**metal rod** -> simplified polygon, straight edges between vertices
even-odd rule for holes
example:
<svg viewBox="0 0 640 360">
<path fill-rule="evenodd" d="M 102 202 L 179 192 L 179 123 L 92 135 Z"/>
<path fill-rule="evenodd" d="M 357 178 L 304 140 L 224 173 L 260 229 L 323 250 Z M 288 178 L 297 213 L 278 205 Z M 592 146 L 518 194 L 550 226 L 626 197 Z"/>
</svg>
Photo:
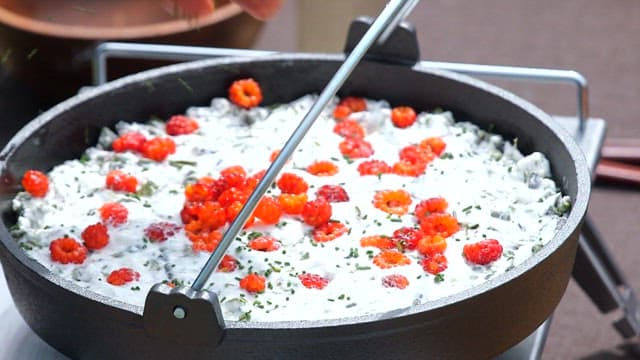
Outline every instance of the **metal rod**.
<svg viewBox="0 0 640 360">
<path fill-rule="evenodd" d="M 284 146 L 279 154 L 267 170 L 263 178 L 252 193 L 236 218 L 230 225 L 219 244 L 207 261 L 191 287 L 196 290 L 201 290 L 230 245 L 242 228 L 264 194 L 310 128 L 324 108 L 337 92 L 368 50 L 382 33 L 386 29 L 399 17 L 406 14 L 403 10 L 411 0 L 391 0 L 383 10 L 329 82 Z"/>
</svg>

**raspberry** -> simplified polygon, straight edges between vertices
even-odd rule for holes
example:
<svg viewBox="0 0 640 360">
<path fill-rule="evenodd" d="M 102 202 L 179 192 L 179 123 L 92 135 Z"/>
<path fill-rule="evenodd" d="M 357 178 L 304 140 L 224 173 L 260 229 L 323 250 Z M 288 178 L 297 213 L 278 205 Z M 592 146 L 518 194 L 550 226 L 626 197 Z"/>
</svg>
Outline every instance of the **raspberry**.
<svg viewBox="0 0 640 360">
<path fill-rule="evenodd" d="M 180 213 L 181 221 L 182 219 L 183 224 L 187 224 L 198 219 L 200 211 L 203 205 L 201 202 L 192 202 L 186 201 Z"/>
<path fill-rule="evenodd" d="M 416 114 L 413 108 L 406 106 L 401 106 L 397 107 L 394 107 L 391 112 L 391 120 L 394 125 L 399 128 L 405 128 L 413 125 L 416 120 Z"/>
<path fill-rule="evenodd" d="M 341 100 L 334 111 L 334 117 L 339 120 L 343 120 L 349 115 L 354 112 L 359 112 L 367 109 L 366 101 L 360 97 L 349 96 L 351 97 L 346 97 Z"/>
<path fill-rule="evenodd" d="M 340 152 L 345 156 L 351 159 L 360 158 L 365 158 L 373 155 L 374 151 L 370 143 L 362 139 L 354 138 L 348 138 L 343 140 L 339 145 Z"/>
<path fill-rule="evenodd" d="M 212 231 L 206 231 L 195 233 L 187 232 L 187 236 L 192 243 L 192 250 L 195 252 L 199 251 L 212 252 L 215 250 L 219 243 L 222 238 L 222 234 L 220 231 L 214 230 Z"/>
<path fill-rule="evenodd" d="M 240 280 L 239 284 L 241 288 L 251 293 L 260 293 L 264 291 L 266 286 L 266 279 L 262 276 L 254 273 L 250 273 Z"/>
<path fill-rule="evenodd" d="M 135 193 L 137 188 L 138 182 L 137 178 L 124 172 L 120 170 L 112 170 L 107 174 L 106 179 L 106 188 L 116 191 L 122 191 L 130 193 Z"/>
<path fill-rule="evenodd" d="M 306 203 L 303 209 L 302 216 L 305 223 L 315 227 L 326 223 L 330 220 L 332 213 L 332 207 L 326 199 L 322 197 L 318 197 L 316 200 L 310 201 Z"/>
<path fill-rule="evenodd" d="M 379 160 L 368 160 L 359 164 L 357 169 L 361 176 L 370 175 L 374 175 L 378 176 L 382 174 L 392 173 L 392 169 L 386 162 Z"/>
<path fill-rule="evenodd" d="M 258 82 L 251 78 L 237 80 L 232 83 L 229 89 L 229 99 L 236 105 L 245 108 L 252 108 L 260 104 L 263 98 L 262 92 Z"/>
<path fill-rule="evenodd" d="M 194 132 L 199 129 L 199 125 L 196 120 L 186 116 L 182 115 L 174 115 L 166 123 L 165 127 L 167 134 L 174 136 L 181 135 L 190 134 Z"/>
<path fill-rule="evenodd" d="M 232 256 L 230 255 L 224 255 L 218 266 L 217 270 L 220 272 L 231 272 L 235 271 L 238 265 L 238 260 Z"/>
<path fill-rule="evenodd" d="M 410 259 L 403 254 L 395 250 L 384 250 L 373 258 L 373 263 L 379 267 L 383 269 L 391 268 L 393 267 L 407 265 L 411 263 Z"/>
<path fill-rule="evenodd" d="M 87 250 L 84 246 L 72 238 L 66 236 L 54 240 L 49 244 L 51 260 L 64 264 L 72 263 L 77 264 L 82 264 L 86 258 Z"/>
<path fill-rule="evenodd" d="M 304 273 L 299 275 L 298 277 L 303 286 L 310 289 L 322 289 L 328 285 L 329 280 L 319 275 L 315 274 L 308 273 Z"/>
<path fill-rule="evenodd" d="M 497 239 L 486 239 L 475 243 L 463 245 L 463 253 L 468 262 L 479 265 L 486 265 L 500 258 L 502 254 L 503 248 Z"/>
<path fill-rule="evenodd" d="M 383 276 L 382 282 L 383 286 L 388 288 L 391 287 L 395 288 L 402 289 L 406 288 L 409 284 L 409 282 L 407 278 L 403 275 L 399 274 L 391 274 L 393 275 L 388 275 L 384 277 Z"/>
<path fill-rule="evenodd" d="M 121 225 L 127 222 L 128 215 L 128 211 L 126 207 L 120 203 L 114 202 L 105 203 L 99 210 L 102 221 L 107 224 L 116 227 Z"/>
<path fill-rule="evenodd" d="M 435 155 L 429 148 L 426 148 L 419 145 L 410 145 L 400 149 L 399 156 L 400 160 L 408 161 L 409 163 L 416 164 L 424 163 L 427 164 L 431 162 L 434 159 Z"/>
<path fill-rule="evenodd" d="M 107 282 L 112 285 L 116 286 L 120 286 L 131 282 L 139 280 L 140 274 L 132 269 L 130 268 L 121 268 L 111 272 L 107 278 Z"/>
<path fill-rule="evenodd" d="M 342 223 L 337 221 L 330 221 L 326 223 L 318 226 L 313 230 L 312 235 L 316 242 L 326 242 L 331 241 L 339 237 L 348 232 L 348 228 Z"/>
<path fill-rule="evenodd" d="M 83 239 L 85 247 L 91 250 L 97 250 L 103 248 L 108 244 L 109 240 L 109 236 L 108 231 L 106 226 L 100 223 L 95 223 L 97 224 L 90 225 L 85 228 L 81 234 L 81 238 Z"/>
<path fill-rule="evenodd" d="M 345 190 L 341 186 L 337 185 L 322 185 L 316 192 L 316 196 L 324 198 L 329 202 L 345 202 L 349 201 L 349 197 Z"/>
<path fill-rule="evenodd" d="M 256 208 L 254 212 L 256 218 L 265 224 L 270 225 L 276 224 L 279 220 L 282 214 L 282 210 L 279 206 L 277 200 L 270 196 L 266 196 L 261 199 Z"/>
<path fill-rule="evenodd" d="M 337 165 L 329 161 L 316 161 L 307 166 L 307 171 L 312 174 L 316 176 L 332 176 L 338 173 L 339 169 Z"/>
<path fill-rule="evenodd" d="M 278 197 L 278 203 L 283 212 L 290 215 L 300 215 L 302 212 L 307 201 L 308 197 L 306 193 L 302 193 L 300 194 L 280 194 Z"/>
<path fill-rule="evenodd" d="M 247 174 L 245 170 L 242 166 L 232 166 L 224 169 L 220 172 L 220 177 L 221 181 L 225 184 L 227 188 L 232 187 L 240 187 L 244 185 L 246 180 Z"/>
<path fill-rule="evenodd" d="M 452 235 L 458 231 L 460 227 L 458 223 L 456 218 L 449 214 L 443 213 L 434 213 L 420 219 L 420 227 L 425 235 L 439 235 L 446 238 Z"/>
<path fill-rule="evenodd" d="M 301 177 L 295 174 L 291 173 L 283 173 L 277 183 L 278 188 L 280 189 L 282 193 L 291 194 L 297 194 L 306 193 L 308 189 L 308 185 L 306 181 Z"/>
<path fill-rule="evenodd" d="M 171 154 L 175 153 L 176 149 L 176 144 L 172 139 L 168 138 L 155 137 L 145 142 L 142 147 L 141 150 L 142 155 L 145 157 L 158 162 L 163 161 Z"/>
<path fill-rule="evenodd" d="M 135 131 L 131 131 L 133 132 L 128 132 L 115 139 L 112 144 L 112 149 L 117 153 L 128 151 L 140 152 L 144 143 L 146 142 L 146 137 L 142 133 Z"/>
<path fill-rule="evenodd" d="M 343 137 L 348 138 L 365 138 L 365 131 L 361 124 L 355 120 L 351 119 L 346 119 L 337 123 L 334 127 L 333 132 Z"/>
<path fill-rule="evenodd" d="M 252 249 L 258 251 L 270 252 L 278 250 L 281 246 L 279 241 L 275 237 L 268 235 L 264 235 L 253 239 L 249 241 L 248 246 Z"/>
<path fill-rule="evenodd" d="M 34 170 L 27 170 L 22 179 L 22 186 L 31 196 L 36 197 L 44 197 L 48 191 L 49 181 L 46 175 L 40 171 Z"/>
<path fill-rule="evenodd" d="M 402 176 L 409 176 L 416 177 L 421 175 L 425 173 L 427 164 L 423 162 L 418 163 L 414 163 L 404 160 L 400 160 L 393 165 L 393 173 Z"/>
<path fill-rule="evenodd" d="M 145 228 L 144 232 L 145 236 L 149 241 L 154 242 L 161 242 L 165 241 L 169 238 L 174 236 L 181 228 L 179 225 L 169 222 L 157 222 L 151 224 Z"/>
<path fill-rule="evenodd" d="M 420 201 L 416 206 L 414 212 L 415 215 L 418 220 L 428 216 L 433 213 L 444 213 L 448 207 L 448 203 L 445 198 L 439 197 L 435 197 Z"/>
<path fill-rule="evenodd" d="M 428 147 L 435 155 L 440 156 L 444 151 L 446 147 L 446 144 L 442 138 L 438 137 L 431 137 L 421 141 L 420 146 L 425 148 Z"/>
<path fill-rule="evenodd" d="M 448 263 L 447 259 L 444 255 L 440 253 L 436 253 L 435 255 L 426 257 L 421 261 L 421 265 L 426 272 L 433 275 L 437 275 L 447 269 Z"/>
<path fill-rule="evenodd" d="M 417 248 L 420 253 L 426 256 L 433 256 L 438 253 L 442 254 L 447 247 L 447 243 L 445 238 L 439 235 L 433 235 L 431 236 L 425 236 L 418 241 Z"/>
<path fill-rule="evenodd" d="M 412 200 L 410 194 L 404 190 L 401 189 L 397 190 L 384 190 L 376 192 L 374 196 L 373 203 L 374 207 L 390 214 L 403 215 L 407 213 Z"/>
<path fill-rule="evenodd" d="M 392 239 L 386 236 L 378 235 L 374 235 L 370 236 L 365 236 L 360 239 L 360 246 L 365 247 L 375 247 L 382 250 L 395 248 L 396 246 Z"/>
<path fill-rule="evenodd" d="M 407 227 L 403 227 L 393 232 L 392 239 L 396 245 L 403 249 L 412 250 L 416 249 L 418 242 L 423 236 L 422 230 Z"/>
</svg>

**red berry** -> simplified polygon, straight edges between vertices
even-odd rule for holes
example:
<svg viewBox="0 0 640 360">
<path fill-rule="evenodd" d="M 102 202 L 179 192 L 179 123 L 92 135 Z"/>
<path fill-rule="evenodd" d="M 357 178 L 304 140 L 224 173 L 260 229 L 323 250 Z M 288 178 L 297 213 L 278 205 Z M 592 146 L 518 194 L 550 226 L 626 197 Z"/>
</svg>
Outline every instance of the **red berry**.
<svg viewBox="0 0 640 360">
<path fill-rule="evenodd" d="M 416 114 L 413 108 L 406 106 L 400 106 L 398 107 L 394 107 L 391 112 L 391 118 L 392 122 L 396 127 L 401 128 L 405 128 L 411 126 L 416 120 Z"/>
<path fill-rule="evenodd" d="M 239 281 L 240 287 L 251 293 L 260 293 L 264 291 L 266 287 L 266 281 L 265 277 L 254 273 L 250 273 Z"/>
<path fill-rule="evenodd" d="M 140 274 L 132 269 L 130 268 L 121 268 L 111 272 L 107 278 L 107 282 L 112 285 L 116 286 L 120 286 L 131 282 L 139 280 Z"/>
<path fill-rule="evenodd" d="M 370 175 L 375 175 L 377 176 L 383 174 L 391 173 L 392 169 L 386 162 L 379 160 L 367 160 L 359 164 L 357 169 L 361 176 Z"/>
<path fill-rule="evenodd" d="M 340 152 L 345 156 L 352 159 L 359 158 L 365 158 L 373 155 L 374 151 L 371 144 L 363 139 L 353 138 L 348 138 L 343 140 L 339 145 Z"/>
<path fill-rule="evenodd" d="M 199 128 L 199 124 L 196 120 L 183 115 L 174 115 L 166 123 L 165 127 L 167 134 L 174 136 L 181 135 L 190 134 L 194 132 Z"/>
<path fill-rule="evenodd" d="M 430 149 L 417 145 L 410 145 L 400 149 L 399 156 L 400 160 L 404 160 L 413 164 L 422 164 L 420 163 L 428 164 L 434 159 L 435 155 Z"/>
<path fill-rule="evenodd" d="M 503 248 L 497 239 L 486 239 L 475 243 L 463 245 L 463 253 L 466 259 L 473 264 L 484 265 L 488 264 L 499 259 L 503 252 Z"/>
<path fill-rule="evenodd" d="M 285 194 L 287 193 L 278 195 L 278 203 L 283 212 L 287 214 L 294 215 L 300 215 L 302 212 L 307 201 L 308 197 L 306 193 L 296 194 Z"/>
<path fill-rule="evenodd" d="M 280 189 L 282 193 L 291 194 L 297 194 L 306 193 L 308 189 L 308 185 L 306 181 L 301 177 L 295 174 L 291 173 L 283 173 L 277 183 L 278 188 Z"/>
<path fill-rule="evenodd" d="M 337 185 L 322 185 L 316 192 L 316 196 L 320 198 L 321 197 L 325 199 L 329 202 L 345 202 L 349 201 L 349 197 L 345 190 L 341 186 Z"/>
<path fill-rule="evenodd" d="M 278 250 L 281 246 L 279 241 L 275 237 L 268 235 L 264 235 L 250 240 L 248 244 L 249 247 L 254 250 L 259 251 L 269 252 Z"/>
<path fill-rule="evenodd" d="M 197 182 L 192 184 L 188 184 L 185 188 L 185 196 L 188 201 L 201 202 L 206 201 L 217 200 L 222 191 L 223 191 L 224 185 L 221 180 L 216 180 L 213 178 L 205 176 L 197 180 Z"/>
<path fill-rule="evenodd" d="M 312 234 L 315 241 L 318 242 L 325 242 L 333 240 L 341 236 L 349 231 L 349 230 L 345 225 L 340 222 L 336 221 L 330 221 L 326 223 L 318 226 L 314 229 Z"/>
<path fill-rule="evenodd" d="M 333 132 L 343 137 L 348 138 L 365 138 L 365 131 L 361 124 L 355 120 L 351 119 L 346 119 L 339 122 L 334 126 Z"/>
<path fill-rule="evenodd" d="M 373 206 L 379 209 L 390 214 L 403 215 L 407 213 L 412 200 L 410 194 L 406 191 L 402 189 L 396 190 L 385 190 L 377 191 L 373 199 Z"/>
<path fill-rule="evenodd" d="M 50 255 L 52 260 L 64 264 L 72 263 L 77 264 L 82 264 L 86 258 L 87 252 L 86 248 L 74 239 L 67 236 L 53 240 L 50 244 Z"/>
<path fill-rule="evenodd" d="M 322 160 L 323 161 L 316 161 L 309 165 L 308 164 L 307 171 L 316 176 L 332 176 L 338 173 L 339 169 L 337 165 L 336 165 L 330 161 L 326 161 Z"/>
<path fill-rule="evenodd" d="M 235 201 L 226 207 L 226 212 L 227 220 L 229 223 L 233 222 L 238 215 L 242 209 L 245 204 L 239 201 Z M 243 227 L 245 229 L 253 225 L 255 220 L 255 216 L 253 214 L 248 217 Z"/>
<path fill-rule="evenodd" d="M 261 199 L 256 208 L 254 212 L 256 218 L 257 218 L 265 224 L 270 225 L 276 224 L 279 220 L 282 215 L 282 210 L 279 205 L 277 200 L 270 196 L 266 196 Z"/>
<path fill-rule="evenodd" d="M 174 236 L 181 228 L 179 225 L 169 222 L 157 222 L 151 224 L 145 228 L 144 232 L 145 236 L 149 241 L 154 242 L 161 242 L 165 241 L 169 238 Z"/>
<path fill-rule="evenodd" d="M 236 165 L 238 166 L 233 166 L 225 168 L 226 169 L 221 170 L 220 175 L 220 179 L 227 188 L 234 187 L 240 187 L 244 185 L 247 177 L 247 174 L 245 170 L 242 166 Z"/>
<path fill-rule="evenodd" d="M 420 162 L 414 163 L 404 160 L 400 160 L 393 165 L 393 173 L 402 176 L 409 176 L 416 177 L 421 175 L 425 173 L 427 164 L 426 162 Z"/>
<path fill-rule="evenodd" d="M 433 213 L 421 219 L 420 220 L 420 227 L 425 235 L 439 235 L 445 238 L 450 236 L 459 231 L 460 227 L 458 222 L 456 218 L 449 214 L 443 213 Z"/>
<path fill-rule="evenodd" d="M 138 182 L 137 178 L 124 172 L 120 170 L 112 170 L 107 174 L 106 179 L 106 188 L 116 191 L 122 191 L 131 193 L 135 193 L 137 188 Z"/>
<path fill-rule="evenodd" d="M 230 255 L 224 255 L 218 266 L 217 270 L 220 272 L 231 272 L 235 271 L 238 265 L 238 260 L 232 256 Z"/>
<path fill-rule="evenodd" d="M 421 262 L 423 268 L 428 274 L 436 275 L 442 272 L 447 269 L 448 263 L 447 259 L 442 253 L 437 253 L 432 256 L 428 256 L 424 258 Z"/>
<path fill-rule="evenodd" d="M 81 238 L 82 238 L 86 247 L 91 250 L 95 250 L 103 248 L 108 244 L 110 238 L 108 232 L 107 227 L 101 223 L 95 223 L 97 224 L 90 225 L 85 228 L 81 234 Z"/>
<path fill-rule="evenodd" d="M 411 263 L 410 259 L 402 253 L 395 250 L 384 250 L 373 258 L 373 263 L 379 267 L 383 269 L 391 268 L 393 267 L 407 265 Z"/>
<path fill-rule="evenodd" d="M 442 138 L 438 137 L 431 137 L 424 140 L 420 143 L 420 146 L 427 148 L 428 147 L 432 152 L 438 156 L 440 156 L 444 151 L 446 147 L 446 144 Z"/>
<path fill-rule="evenodd" d="M 396 248 L 396 246 L 392 239 L 386 236 L 378 235 L 373 235 L 369 236 L 365 236 L 360 239 L 360 246 L 365 247 L 375 247 L 382 250 Z"/>
<path fill-rule="evenodd" d="M 129 151 L 140 152 L 144 143 L 146 142 L 146 137 L 142 133 L 135 131 L 131 131 L 133 132 L 128 132 L 115 139 L 112 144 L 112 149 L 116 152 L 122 152 Z"/>
<path fill-rule="evenodd" d="M 195 252 L 202 251 L 209 252 L 213 252 L 217 247 L 219 243 L 223 236 L 221 232 L 216 230 L 210 231 L 204 231 L 196 233 L 188 232 L 187 230 L 187 235 L 192 243 L 192 250 Z"/>
<path fill-rule="evenodd" d="M 238 80 L 233 82 L 229 89 L 229 99 L 237 106 L 245 108 L 251 108 L 260 104 L 263 98 L 262 92 L 258 82 L 250 78 Z"/>
<path fill-rule="evenodd" d="M 107 224 L 114 226 L 118 226 L 123 224 L 127 222 L 128 215 L 128 211 L 126 207 L 119 203 L 113 202 L 105 203 L 99 210 L 102 221 Z"/>
<path fill-rule="evenodd" d="M 172 139 L 168 138 L 155 137 L 145 142 L 141 148 L 141 152 L 144 157 L 160 162 L 165 160 L 169 155 L 175 153 L 176 149 L 176 144 Z"/>
<path fill-rule="evenodd" d="M 49 181 L 46 175 L 40 171 L 34 170 L 27 170 L 22 179 L 22 186 L 31 196 L 36 197 L 44 197 L 48 191 Z"/>
<path fill-rule="evenodd" d="M 339 120 L 343 120 L 349 115 L 354 112 L 359 112 L 363 111 L 367 109 L 366 101 L 360 97 L 349 96 L 342 99 L 339 103 L 334 111 L 334 117 Z"/>
<path fill-rule="evenodd" d="M 303 286 L 310 289 L 322 289 L 328 285 L 329 280 L 319 275 L 315 274 L 308 273 L 304 273 L 299 275 L 298 277 Z"/>
<path fill-rule="evenodd" d="M 330 220 L 332 213 L 332 208 L 328 201 L 324 197 L 320 197 L 312 201 L 306 203 L 303 209 L 302 216 L 305 223 L 315 227 L 326 223 Z"/>
<path fill-rule="evenodd" d="M 407 227 L 404 227 L 394 231 L 391 239 L 403 249 L 412 250 L 416 249 L 419 240 L 424 236 L 421 230 Z"/>
<path fill-rule="evenodd" d="M 434 213 L 444 213 L 448 207 L 448 203 L 445 198 L 439 197 L 435 197 L 424 200 L 417 204 L 414 211 L 415 215 L 418 220 L 422 219 Z"/>
<path fill-rule="evenodd" d="M 426 235 L 418 241 L 417 248 L 420 253 L 426 256 L 433 256 L 438 253 L 443 254 L 447 247 L 447 243 L 445 238 L 439 235 L 431 235 L 433 236 Z"/>
<path fill-rule="evenodd" d="M 392 274 L 384 277 L 383 276 L 382 282 L 383 286 L 389 288 L 387 287 L 392 287 L 400 289 L 404 289 L 405 288 L 409 285 L 409 281 L 408 280 L 404 275 L 398 274 Z"/>
</svg>

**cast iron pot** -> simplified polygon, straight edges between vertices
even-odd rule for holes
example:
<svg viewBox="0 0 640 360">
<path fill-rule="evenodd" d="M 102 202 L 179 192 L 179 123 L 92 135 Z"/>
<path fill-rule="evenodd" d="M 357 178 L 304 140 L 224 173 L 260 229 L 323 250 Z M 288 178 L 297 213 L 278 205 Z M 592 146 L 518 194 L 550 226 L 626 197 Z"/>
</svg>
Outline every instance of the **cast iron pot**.
<svg viewBox="0 0 640 360">
<path fill-rule="evenodd" d="M 406 104 L 424 110 L 440 107 L 454 111 L 458 120 L 469 120 L 518 141 L 522 152 L 542 151 L 550 160 L 555 179 L 565 193 L 571 196 L 573 205 L 567 219 L 550 243 L 522 264 L 482 285 L 442 299 L 392 312 L 332 320 L 257 323 L 229 321 L 218 327 L 206 322 L 190 326 L 188 322 L 172 322 L 180 331 L 153 320 L 142 308 L 106 298 L 58 277 L 25 255 L 8 232 L 16 217 L 10 207 L 11 199 L 20 189 L 20 177 L 28 169 L 48 170 L 67 159 L 78 158 L 86 148 L 95 144 L 101 127 L 111 127 L 119 120 L 144 120 L 152 116 L 166 118 L 191 106 L 208 104 L 211 98 L 225 96 L 229 84 L 238 78 L 253 77 L 262 85 L 266 105 L 290 101 L 306 94 L 319 92 L 337 69 L 344 57 L 340 55 L 272 55 L 254 59 L 215 59 L 175 65 L 130 76 L 78 95 L 54 107 L 31 122 L 14 137 L 0 155 L 1 193 L 0 255 L 9 287 L 19 311 L 34 332 L 52 346 L 70 357 L 92 359 L 139 358 L 186 359 L 190 358 L 231 359 L 267 358 L 316 359 L 428 359 L 481 359 L 496 356 L 516 344 L 532 332 L 553 312 L 565 290 L 572 270 L 580 226 L 586 211 L 590 189 L 590 181 L 585 159 L 573 140 L 546 114 L 510 93 L 468 77 L 415 65 L 402 65 L 365 61 L 355 70 L 339 95 L 356 95 L 389 100 L 392 105 Z M 196 321 L 202 317 L 186 317 Z"/>
</svg>

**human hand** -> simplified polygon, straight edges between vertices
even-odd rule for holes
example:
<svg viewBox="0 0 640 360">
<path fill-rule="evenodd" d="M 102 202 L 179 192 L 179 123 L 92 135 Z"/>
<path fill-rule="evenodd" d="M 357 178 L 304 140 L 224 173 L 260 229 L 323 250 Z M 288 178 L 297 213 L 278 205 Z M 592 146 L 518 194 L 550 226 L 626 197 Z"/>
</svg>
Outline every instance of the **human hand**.
<svg viewBox="0 0 640 360">
<path fill-rule="evenodd" d="M 284 0 L 231 0 L 240 6 L 248 13 L 254 17 L 261 20 L 265 20 L 270 18 L 274 16 L 278 11 L 281 7 Z"/>
</svg>

